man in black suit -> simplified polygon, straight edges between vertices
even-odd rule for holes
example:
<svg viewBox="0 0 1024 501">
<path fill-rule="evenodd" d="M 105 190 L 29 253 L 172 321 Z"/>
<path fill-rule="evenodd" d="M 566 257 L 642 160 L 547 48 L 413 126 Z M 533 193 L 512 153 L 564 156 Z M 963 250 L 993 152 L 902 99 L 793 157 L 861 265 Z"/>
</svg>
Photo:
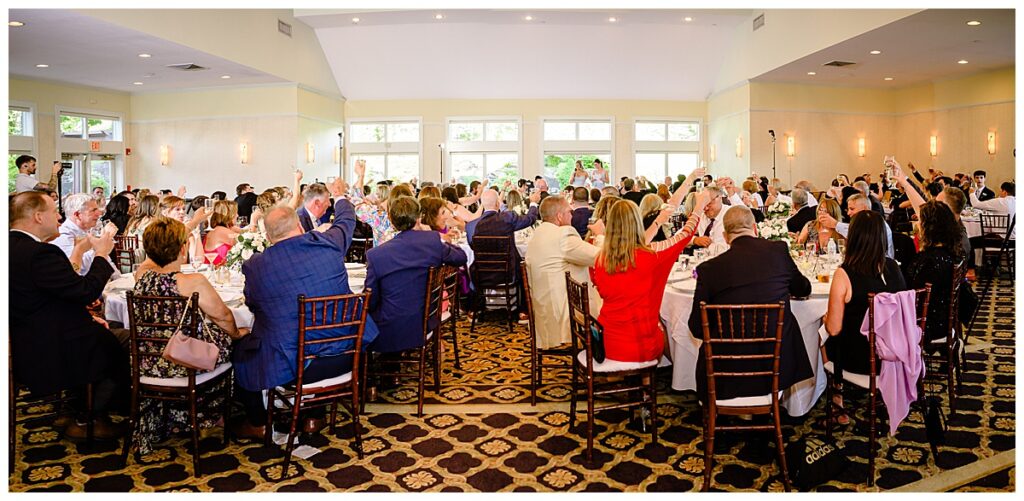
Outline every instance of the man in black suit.
<svg viewBox="0 0 1024 501">
<path fill-rule="evenodd" d="M 586 236 L 590 219 L 594 211 L 588 204 L 589 198 L 589 193 L 587 189 L 582 187 L 576 187 L 573 192 L 573 200 L 571 226 L 575 228 L 582 239 Z"/>
<path fill-rule="evenodd" d="M 790 256 L 788 247 L 784 242 L 761 239 L 756 236 L 754 218 L 749 208 L 735 205 L 724 214 L 725 236 L 730 245 L 729 251 L 696 267 L 698 276 L 689 323 L 690 330 L 696 338 L 703 338 L 700 303 L 715 304 L 760 304 L 785 303 L 785 312 L 781 352 L 779 389 L 784 389 L 813 376 L 799 325 L 790 309 L 789 298 L 808 296 L 812 290 L 809 280 L 800 273 Z M 765 377 L 765 384 L 755 385 L 747 384 L 750 380 L 743 380 L 744 384 L 719 384 L 716 388 L 716 400 L 748 396 L 770 395 L 770 379 Z M 702 354 L 695 372 L 699 399 L 706 399 L 706 365 Z M 716 337 L 719 328 L 713 322 L 709 326 L 712 337 Z M 745 365 L 755 371 L 756 362 L 744 361 Z M 752 345 L 759 350 L 770 349 L 766 344 Z M 734 369 L 716 362 L 716 367 Z M 716 353 L 724 353 L 719 344 Z M 778 322 L 776 317 L 769 322 Z"/>
<path fill-rule="evenodd" d="M 86 307 L 100 297 L 105 285 L 115 269 L 107 256 L 113 248 L 113 233 L 107 231 L 99 239 L 88 235 L 76 245 L 69 259 L 59 247 L 45 243 L 58 235 L 59 222 L 56 204 L 47 194 L 39 192 L 24 192 L 9 198 L 10 327 L 14 376 L 16 381 L 27 386 L 33 394 L 45 395 L 80 387 L 87 383 L 94 383 L 94 411 L 104 411 L 118 387 L 127 377 L 129 368 L 127 355 L 104 321 L 91 316 Z M 101 419 L 94 423 L 95 438 L 115 438 L 119 432 L 109 421 Z M 91 248 L 96 256 L 88 272 L 82 277 L 77 271 L 82 255 Z M 85 420 L 70 424 L 64 433 L 73 438 L 85 438 Z"/>
<path fill-rule="evenodd" d="M 237 215 L 249 219 L 251 216 L 252 211 L 256 204 L 257 195 L 254 192 L 254 190 L 251 185 L 247 183 L 237 185 L 236 190 L 237 197 L 235 199 L 237 206 Z"/>
<path fill-rule="evenodd" d="M 622 198 L 634 202 L 639 207 L 640 203 L 647 192 L 639 190 L 639 186 L 633 178 L 626 178 L 623 182 L 623 187 L 624 191 Z"/>
<path fill-rule="evenodd" d="M 792 233 L 799 233 L 807 223 L 815 218 L 815 208 L 811 207 L 807 205 L 808 194 L 804 189 L 797 188 L 791 191 L 791 196 L 793 203 L 793 214 L 786 222 L 788 231 Z"/>
<path fill-rule="evenodd" d="M 969 193 L 967 193 L 969 200 L 971 193 L 975 195 L 979 201 L 987 201 L 996 198 L 995 193 L 985 185 L 987 175 L 985 171 L 981 170 L 978 170 L 973 173 L 974 185 Z"/>
</svg>

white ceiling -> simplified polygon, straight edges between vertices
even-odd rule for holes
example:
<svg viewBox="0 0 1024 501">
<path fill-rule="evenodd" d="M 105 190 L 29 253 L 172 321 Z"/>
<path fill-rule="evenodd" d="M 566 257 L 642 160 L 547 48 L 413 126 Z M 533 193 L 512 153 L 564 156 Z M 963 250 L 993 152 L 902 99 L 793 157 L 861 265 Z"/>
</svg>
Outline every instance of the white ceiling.
<svg viewBox="0 0 1024 501">
<path fill-rule="evenodd" d="M 637 10 L 539 11 L 535 10 L 381 11 L 296 10 L 296 17 L 314 27 L 341 91 L 351 100 L 396 99 L 501 99 L 574 98 L 704 100 L 709 95 L 737 24 L 749 21 L 751 10 Z M 438 12 L 446 17 L 436 21 Z"/>
<path fill-rule="evenodd" d="M 883 88 L 900 87 L 941 79 L 965 76 L 974 73 L 1015 65 L 1015 22 L 1013 10 L 984 9 L 931 9 L 906 17 L 770 71 L 752 80 L 758 81 Z M 850 61 L 858 64 L 841 68 L 821 66 L 832 60 Z M 980 26 L 967 26 L 969 20 L 982 21 Z M 870 55 L 871 50 L 883 51 L 878 55 Z M 958 64 L 958 60 L 966 60 L 969 64 Z M 885 81 L 884 77 L 893 77 L 893 81 Z M 816 72 L 814 76 L 806 75 L 810 71 Z"/>
<path fill-rule="evenodd" d="M 203 52 L 68 10 L 52 9 L 11 9 L 9 13 L 9 20 L 25 22 L 25 26 L 8 28 L 9 46 L 9 71 L 11 75 L 131 92 L 163 91 L 190 88 L 285 82 L 279 78 Z M 210 69 L 191 72 L 171 69 L 164 66 L 178 63 L 194 63 Z M 139 53 L 152 54 L 150 58 L 138 58 Z M 48 64 L 49 68 L 37 68 L 36 64 Z M 230 75 L 231 79 L 222 79 L 221 75 Z M 135 86 L 133 82 L 144 82 Z"/>
</svg>

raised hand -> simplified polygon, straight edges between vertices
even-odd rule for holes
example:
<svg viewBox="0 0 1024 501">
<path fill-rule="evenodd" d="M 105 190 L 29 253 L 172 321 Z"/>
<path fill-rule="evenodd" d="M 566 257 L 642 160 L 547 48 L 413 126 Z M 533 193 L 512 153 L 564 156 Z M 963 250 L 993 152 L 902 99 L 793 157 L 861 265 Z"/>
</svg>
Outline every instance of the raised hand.
<svg viewBox="0 0 1024 501">
<path fill-rule="evenodd" d="M 355 162 L 353 168 L 356 175 L 360 177 L 364 176 L 366 168 L 366 163 L 364 159 L 360 159 Z"/>
<path fill-rule="evenodd" d="M 294 177 L 295 183 L 300 183 L 303 178 L 303 173 L 300 169 L 296 169 L 294 173 Z"/>
<path fill-rule="evenodd" d="M 186 187 L 184 186 L 180 186 L 177 192 L 177 196 L 180 198 L 184 198 L 186 193 Z"/>
</svg>

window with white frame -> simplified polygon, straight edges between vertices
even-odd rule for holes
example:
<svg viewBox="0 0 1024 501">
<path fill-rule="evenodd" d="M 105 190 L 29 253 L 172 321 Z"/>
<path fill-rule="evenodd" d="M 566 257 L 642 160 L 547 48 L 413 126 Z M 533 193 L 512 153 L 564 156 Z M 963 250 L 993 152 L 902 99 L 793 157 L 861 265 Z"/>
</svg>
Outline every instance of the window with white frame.
<svg viewBox="0 0 1024 501">
<path fill-rule="evenodd" d="M 8 118 L 9 128 L 9 136 L 15 136 L 19 137 L 34 136 L 34 115 L 31 108 L 23 106 L 10 106 Z"/>
<path fill-rule="evenodd" d="M 680 174 L 687 175 L 700 164 L 701 124 L 698 120 L 637 119 L 634 125 L 634 139 L 635 175 L 644 177 L 653 183 L 663 182 L 666 177 L 670 177 L 674 181 Z"/>
<path fill-rule="evenodd" d="M 61 112 L 59 123 L 61 137 L 69 139 L 81 139 L 91 141 L 122 141 L 122 126 L 120 118 L 114 117 L 79 113 Z"/>
<path fill-rule="evenodd" d="M 614 185 L 611 160 L 613 156 L 614 134 L 614 121 L 610 118 L 543 118 L 542 123 L 542 137 L 543 173 L 549 184 L 549 191 L 554 192 L 570 183 L 577 161 L 581 162 L 584 169 L 589 173 L 594 168 L 594 159 L 600 159 L 608 175 L 609 184 Z"/>
<path fill-rule="evenodd" d="M 447 150 L 449 157 L 446 178 L 456 183 L 468 184 L 474 180 L 488 179 L 491 185 L 503 185 L 505 181 L 516 182 L 521 175 L 520 164 L 521 140 L 521 120 L 517 117 L 489 117 L 485 118 L 460 117 L 447 119 Z"/>
<path fill-rule="evenodd" d="M 8 192 L 14 191 L 15 178 L 18 172 L 15 162 L 16 158 L 22 155 L 32 155 L 35 149 L 35 129 L 34 124 L 35 116 L 33 107 L 27 103 L 9 103 L 8 124 L 9 139 L 8 146 Z"/>
<path fill-rule="evenodd" d="M 421 178 L 421 122 L 417 119 L 356 121 L 349 124 L 350 178 L 354 178 L 353 166 L 357 160 L 365 160 L 366 166 L 365 182 L 369 183 L 384 180 L 392 180 L 396 182 L 407 182 L 414 178 Z"/>
</svg>

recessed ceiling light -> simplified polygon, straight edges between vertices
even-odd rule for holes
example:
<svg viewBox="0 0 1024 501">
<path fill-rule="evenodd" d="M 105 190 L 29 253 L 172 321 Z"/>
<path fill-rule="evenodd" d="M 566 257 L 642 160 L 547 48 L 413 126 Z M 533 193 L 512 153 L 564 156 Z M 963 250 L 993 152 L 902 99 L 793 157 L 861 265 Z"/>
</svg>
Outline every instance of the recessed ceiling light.
<svg viewBox="0 0 1024 501">
<path fill-rule="evenodd" d="M 969 26 L 978 26 L 982 24 L 980 21 L 974 20 L 972 20 L 965 23 Z"/>
<path fill-rule="evenodd" d="M 884 80 L 887 81 L 893 81 L 894 79 L 894 77 L 884 77 Z"/>
<path fill-rule="evenodd" d="M 608 21 L 613 23 L 618 21 L 616 17 L 610 17 L 609 16 Z"/>
<path fill-rule="evenodd" d="M 533 16 L 529 15 L 528 15 L 523 18 L 527 21 L 531 21 L 533 20 Z"/>
<path fill-rule="evenodd" d="M 47 68 L 50 66 L 47 64 L 38 64 L 34 66 L 37 68 Z"/>
<path fill-rule="evenodd" d="M 872 55 L 878 55 L 882 53 L 880 50 L 873 50 L 869 52 Z"/>
<path fill-rule="evenodd" d="M 151 54 L 146 53 L 145 53 L 138 54 L 138 57 L 141 58 L 148 58 L 152 57 Z"/>
<path fill-rule="evenodd" d="M 960 60 L 956 62 L 961 65 L 968 64 L 968 61 L 966 60 Z"/>
<path fill-rule="evenodd" d="M 10 26 L 8 27 L 20 27 L 24 26 L 24 23 L 19 21 L 9 21 L 8 25 Z"/>
<path fill-rule="evenodd" d="M 684 18 L 684 21 L 689 22 L 690 22 L 694 19 L 693 18 L 688 16 Z"/>
<path fill-rule="evenodd" d="M 219 78 L 224 79 L 229 79 L 232 77 L 229 75 L 223 75 Z"/>
<path fill-rule="evenodd" d="M 810 72 L 807 72 L 807 75 L 813 76 L 816 75 L 816 72 L 812 71 L 808 71 Z"/>
<path fill-rule="evenodd" d="M 132 82 L 133 86 L 134 85 L 140 86 L 143 85 L 143 82 L 139 81 Z"/>
<path fill-rule="evenodd" d="M 354 23 L 358 23 L 360 22 L 360 18 L 358 17 L 354 17 L 350 20 Z"/>
<path fill-rule="evenodd" d="M 441 20 L 444 19 L 444 15 L 442 14 L 437 14 L 433 17 L 437 20 Z"/>
</svg>

